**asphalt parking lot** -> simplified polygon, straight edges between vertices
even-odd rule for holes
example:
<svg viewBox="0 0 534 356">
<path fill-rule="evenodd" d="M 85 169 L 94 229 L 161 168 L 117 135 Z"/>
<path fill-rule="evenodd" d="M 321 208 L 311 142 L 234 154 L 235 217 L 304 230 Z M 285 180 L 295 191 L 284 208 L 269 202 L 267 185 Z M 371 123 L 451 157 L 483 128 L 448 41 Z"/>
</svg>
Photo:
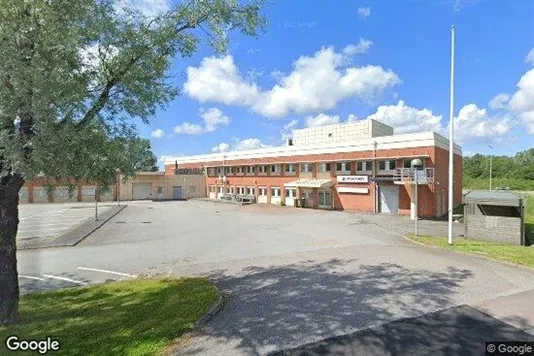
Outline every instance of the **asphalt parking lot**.
<svg viewBox="0 0 534 356">
<path fill-rule="evenodd" d="M 19 216 L 20 222 L 17 237 L 20 240 L 29 240 L 33 239 L 52 240 L 89 219 L 94 219 L 95 215 L 95 207 L 94 203 L 59 203 L 57 204 L 23 204 L 19 206 Z M 99 216 L 110 209 L 111 203 L 101 203 L 98 207 L 98 212 Z"/>
<path fill-rule="evenodd" d="M 222 311 L 181 349 L 179 355 L 261 355 L 333 337 L 354 333 L 405 318 L 412 318 L 441 310 L 461 306 L 493 305 L 492 313 L 508 309 L 507 298 L 534 289 L 534 272 L 473 257 L 415 245 L 404 239 L 400 226 L 409 224 L 401 218 L 269 206 L 241 206 L 194 201 L 179 202 L 134 202 L 76 247 L 19 252 L 19 270 L 22 276 L 42 278 L 31 281 L 34 289 L 50 288 L 61 281 L 47 276 L 67 278 L 77 282 L 90 283 L 111 279 L 130 278 L 123 275 L 162 274 L 177 276 L 206 276 L 216 283 L 226 296 L 226 303 Z M 522 309 L 506 315 L 506 322 L 522 330 L 530 329 L 532 322 Z M 441 226 L 431 221 L 429 228 Z"/>
</svg>

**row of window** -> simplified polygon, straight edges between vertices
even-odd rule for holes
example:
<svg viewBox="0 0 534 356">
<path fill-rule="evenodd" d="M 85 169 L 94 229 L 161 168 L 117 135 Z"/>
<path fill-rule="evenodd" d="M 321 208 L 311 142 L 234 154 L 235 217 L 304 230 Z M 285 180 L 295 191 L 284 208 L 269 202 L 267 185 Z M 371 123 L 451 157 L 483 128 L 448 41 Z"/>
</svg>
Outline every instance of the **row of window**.
<svg viewBox="0 0 534 356">
<path fill-rule="evenodd" d="M 229 193 L 230 194 L 242 194 L 255 195 L 256 188 L 252 186 L 246 187 L 228 187 L 218 186 L 218 193 L 221 194 Z M 258 187 L 258 196 L 267 196 L 268 190 L 269 188 L 272 197 L 281 197 L 281 187 L 269 187 L 271 188 L 263 187 Z M 285 188 L 286 193 L 286 197 L 291 198 L 296 198 L 296 188 Z M 210 193 L 215 193 L 216 189 L 214 185 L 210 185 L 209 189 Z"/>
<path fill-rule="evenodd" d="M 276 164 L 274 165 L 246 166 L 208 168 L 208 176 L 239 174 L 265 174 L 269 173 L 276 175 L 280 174 L 282 168 L 282 164 Z M 314 163 L 301 163 L 299 164 L 284 164 L 284 171 L 286 175 L 295 174 L 300 167 L 300 173 L 309 173 L 313 172 L 313 167 Z M 397 168 L 396 160 L 382 160 L 378 161 L 378 171 L 391 171 Z M 373 161 L 357 161 L 356 168 L 356 172 L 368 172 L 372 171 Z M 336 162 L 336 172 L 343 173 L 351 173 L 351 161 L 345 161 L 343 162 Z M 318 163 L 318 172 L 323 173 L 331 171 L 331 163 L 326 162 L 322 163 Z M 403 168 L 411 168 L 411 159 L 405 159 L 403 162 Z"/>
</svg>

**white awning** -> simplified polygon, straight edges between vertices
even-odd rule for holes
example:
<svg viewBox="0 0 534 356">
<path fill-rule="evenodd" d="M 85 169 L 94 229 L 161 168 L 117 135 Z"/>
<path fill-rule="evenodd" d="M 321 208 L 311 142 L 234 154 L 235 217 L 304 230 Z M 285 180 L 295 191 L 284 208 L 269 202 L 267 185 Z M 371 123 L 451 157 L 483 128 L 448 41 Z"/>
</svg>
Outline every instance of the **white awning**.
<svg viewBox="0 0 534 356">
<path fill-rule="evenodd" d="M 285 187 L 292 187 L 313 188 L 324 188 L 332 186 L 332 180 L 328 179 L 300 179 L 295 181 L 289 182 L 284 184 Z"/>
</svg>

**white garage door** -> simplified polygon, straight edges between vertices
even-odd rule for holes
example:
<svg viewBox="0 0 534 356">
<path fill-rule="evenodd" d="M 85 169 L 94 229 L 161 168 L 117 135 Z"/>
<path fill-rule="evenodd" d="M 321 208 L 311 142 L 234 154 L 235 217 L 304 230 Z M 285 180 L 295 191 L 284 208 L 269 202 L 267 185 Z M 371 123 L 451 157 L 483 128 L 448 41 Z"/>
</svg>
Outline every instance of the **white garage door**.
<svg viewBox="0 0 534 356">
<path fill-rule="evenodd" d="M 389 186 L 385 185 L 379 187 L 380 193 L 380 212 L 385 213 L 391 213 L 398 214 L 399 202 L 399 190 L 398 186 Z"/>
<path fill-rule="evenodd" d="M 144 200 L 151 199 L 151 183 L 134 183 L 132 184 L 133 190 L 133 200 Z"/>
</svg>

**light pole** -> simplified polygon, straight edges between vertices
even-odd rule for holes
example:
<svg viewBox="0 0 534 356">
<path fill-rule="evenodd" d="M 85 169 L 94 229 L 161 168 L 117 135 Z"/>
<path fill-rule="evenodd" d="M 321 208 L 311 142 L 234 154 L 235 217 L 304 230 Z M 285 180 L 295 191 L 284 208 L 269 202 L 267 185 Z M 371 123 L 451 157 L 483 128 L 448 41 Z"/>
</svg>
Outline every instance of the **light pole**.
<svg viewBox="0 0 534 356">
<path fill-rule="evenodd" d="M 116 170 L 116 182 L 117 180 L 116 187 L 116 193 L 118 206 L 120 206 L 120 170 L 118 167 Z"/>
<path fill-rule="evenodd" d="M 491 192 L 492 188 L 492 156 L 493 156 L 491 151 L 490 155 L 490 159 L 489 176 L 489 189 Z M 487 145 L 493 150 L 493 148 L 494 148 L 492 144 Z"/>
<path fill-rule="evenodd" d="M 415 235 L 418 236 L 418 168 L 422 168 L 422 163 L 421 159 L 415 159 L 411 160 L 411 164 L 415 177 L 415 195 L 414 193 L 415 207 L 414 219 L 415 229 Z"/>
</svg>

